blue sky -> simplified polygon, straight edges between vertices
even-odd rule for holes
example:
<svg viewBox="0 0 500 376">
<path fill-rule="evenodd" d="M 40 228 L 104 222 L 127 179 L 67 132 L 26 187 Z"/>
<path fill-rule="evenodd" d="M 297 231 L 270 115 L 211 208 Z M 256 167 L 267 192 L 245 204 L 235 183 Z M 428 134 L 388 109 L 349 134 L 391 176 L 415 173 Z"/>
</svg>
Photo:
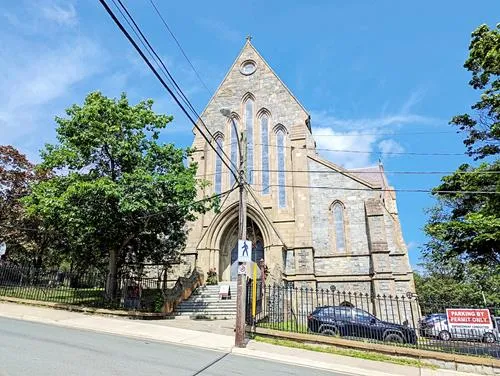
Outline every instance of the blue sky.
<svg viewBox="0 0 500 376">
<path fill-rule="evenodd" d="M 473 6 L 466 0 L 420 1 L 251 1 L 171 2 L 156 0 L 161 11 L 210 90 L 206 90 L 199 82 L 147 0 L 124 0 L 136 19 L 198 110 L 202 110 L 242 47 L 247 34 L 252 34 L 254 45 L 311 114 L 313 133 L 333 135 L 317 138 L 318 147 L 329 149 L 365 150 L 371 153 L 322 153 L 331 160 L 348 168 L 371 165 L 382 159 L 386 171 L 451 171 L 469 159 L 464 156 L 394 156 L 386 152 L 428 152 L 463 153 L 462 137 L 453 133 L 435 133 L 455 130 L 447 124 L 452 115 L 467 111 L 479 95 L 467 86 L 470 75 L 461 67 L 466 57 L 471 32 L 483 22 L 492 26 L 499 21 L 493 16 L 500 14 L 500 2 L 484 0 Z M 191 142 L 191 127 L 115 26 L 98 1 L 21 0 L 14 2 L 4 1 L 0 13 L 0 144 L 12 144 L 37 161 L 40 147 L 55 140 L 54 116 L 63 114 L 65 108 L 74 103 L 81 103 L 88 91 L 99 90 L 109 96 L 117 96 L 125 90 L 133 102 L 146 98 L 155 98 L 157 111 L 174 115 L 175 120 L 162 136 L 164 141 L 187 147 Z M 426 221 L 425 209 L 433 206 L 433 199 L 425 193 L 398 193 L 398 201 L 403 231 L 413 266 L 418 262 L 420 246 L 426 242 L 421 229 Z M 394 175 L 388 174 L 390 183 L 399 189 L 428 189 L 439 183 L 439 175 Z M 428 132 L 428 134 L 409 135 L 405 133 Z"/>
</svg>

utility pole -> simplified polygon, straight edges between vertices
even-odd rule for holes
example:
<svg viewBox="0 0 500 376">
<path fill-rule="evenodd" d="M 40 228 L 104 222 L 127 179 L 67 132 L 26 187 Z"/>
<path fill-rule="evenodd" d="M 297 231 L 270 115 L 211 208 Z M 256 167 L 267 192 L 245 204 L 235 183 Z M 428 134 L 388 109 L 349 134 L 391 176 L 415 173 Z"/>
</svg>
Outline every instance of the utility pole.
<svg viewBox="0 0 500 376">
<path fill-rule="evenodd" d="M 247 240 L 247 192 L 245 188 L 246 170 L 246 158 L 247 152 L 245 132 L 241 132 L 241 138 L 234 120 L 229 109 L 221 109 L 221 114 L 230 119 L 234 131 L 237 136 L 239 153 L 239 169 L 238 173 L 239 195 L 239 211 L 238 234 L 238 239 L 243 240 Z M 238 262 L 237 287 L 237 309 L 235 335 L 235 346 L 240 347 L 245 347 L 246 303 L 246 275 L 239 274 L 239 268 L 242 263 Z"/>
</svg>

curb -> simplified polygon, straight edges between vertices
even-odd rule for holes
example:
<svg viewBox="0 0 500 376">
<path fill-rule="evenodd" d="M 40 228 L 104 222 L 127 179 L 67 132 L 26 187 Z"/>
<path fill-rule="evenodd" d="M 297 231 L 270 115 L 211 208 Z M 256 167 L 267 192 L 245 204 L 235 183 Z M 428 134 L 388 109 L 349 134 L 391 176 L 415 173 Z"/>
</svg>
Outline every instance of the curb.
<svg viewBox="0 0 500 376">
<path fill-rule="evenodd" d="M 12 297 L 0 296 L 0 302 L 6 302 L 40 307 L 44 307 L 69 311 L 103 315 L 126 317 L 133 319 L 151 320 L 172 319 L 175 317 L 165 313 L 156 313 L 136 311 L 115 310 L 98 308 L 94 308 L 61 303 L 50 302 L 26 299 L 16 298 Z"/>
<path fill-rule="evenodd" d="M 500 368 L 500 360 L 489 358 L 485 358 L 445 353 L 434 351 L 393 346 L 373 343 L 368 343 L 348 340 L 340 338 L 330 337 L 323 337 L 315 335 L 289 332 L 283 332 L 270 329 L 256 328 L 254 333 L 266 336 L 294 340 L 304 342 L 332 345 L 348 348 L 352 348 L 362 350 L 373 351 L 395 356 L 406 356 L 414 358 L 424 358 L 448 362 L 452 362 L 469 365 L 485 366 L 487 367 Z"/>
</svg>

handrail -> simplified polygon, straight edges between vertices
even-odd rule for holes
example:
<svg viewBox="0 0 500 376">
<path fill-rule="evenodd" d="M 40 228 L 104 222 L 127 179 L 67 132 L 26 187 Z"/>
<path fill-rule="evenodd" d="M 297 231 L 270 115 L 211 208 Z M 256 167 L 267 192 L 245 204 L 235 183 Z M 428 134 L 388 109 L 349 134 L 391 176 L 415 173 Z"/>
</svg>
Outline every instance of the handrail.
<svg viewBox="0 0 500 376">
<path fill-rule="evenodd" d="M 173 313 L 179 303 L 189 298 L 196 288 L 204 284 L 204 278 L 203 274 L 199 269 L 195 268 L 189 277 L 179 277 L 174 285 L 171 289 L 167 289 L 164 293 L 164 303 L 162 311 L 164 313 L 169 314 Z"/>
</svg>

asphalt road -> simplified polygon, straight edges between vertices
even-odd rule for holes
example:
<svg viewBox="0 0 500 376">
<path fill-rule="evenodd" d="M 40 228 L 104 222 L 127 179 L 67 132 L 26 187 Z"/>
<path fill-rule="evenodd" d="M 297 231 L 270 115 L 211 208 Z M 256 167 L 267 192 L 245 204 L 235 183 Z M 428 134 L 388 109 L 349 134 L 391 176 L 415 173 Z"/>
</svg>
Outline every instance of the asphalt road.
<svg viewBox="0 0 500 376">
<path fill-rule="evenodd" d="M 65 328 L 30 322 L 0 318 L 0 376 L 21 375 L 134 375 L 173 375 L 177 376 L 192 375 L 214 376 L 231 375 L 271 375 L 276 376 L 283 375 L 317 376 L 330 375 L 345 376 L 341 374 L 246 357 L 203 349 L 148 341 Z"/>
</svg>

